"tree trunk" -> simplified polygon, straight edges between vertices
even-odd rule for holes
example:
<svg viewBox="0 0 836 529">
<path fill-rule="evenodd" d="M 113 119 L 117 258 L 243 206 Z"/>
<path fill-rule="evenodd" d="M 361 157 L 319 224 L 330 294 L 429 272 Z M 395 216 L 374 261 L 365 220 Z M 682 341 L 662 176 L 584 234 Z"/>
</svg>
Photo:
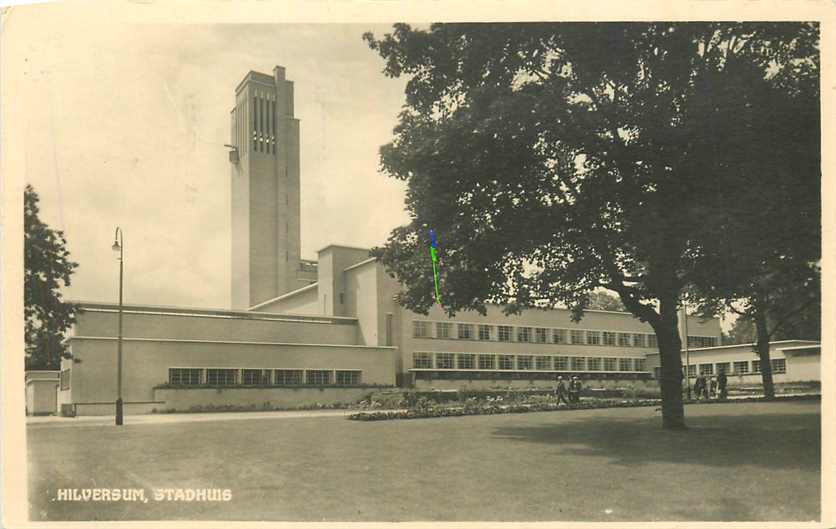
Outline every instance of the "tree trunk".
<svg viewBox="0 0 836 529">
<path fill-rule="evenodd" d="M 765 399 L 770 400 L 775 398 L 775 394 L 772 369 L 771 368 L 768 325 L 765 313 L 758 307 L 756 307 L 755 314 L 755 319 L 757 339 L 756 346 L 757 353 L 760 361 L 760 368 Z"/>
<path fill-rule="evenodd" d="M 681 358 L 681 341 L 679 337 L 678 327 L 677 304 L 675 298 L 660 301 L 659 320 L 656 329 L 657 340 L 660 354 L 661 372 L 662 416 L 663 429 L 686 429 L 682 396 L 682 386 L 683 378 Z"/>
</svg>

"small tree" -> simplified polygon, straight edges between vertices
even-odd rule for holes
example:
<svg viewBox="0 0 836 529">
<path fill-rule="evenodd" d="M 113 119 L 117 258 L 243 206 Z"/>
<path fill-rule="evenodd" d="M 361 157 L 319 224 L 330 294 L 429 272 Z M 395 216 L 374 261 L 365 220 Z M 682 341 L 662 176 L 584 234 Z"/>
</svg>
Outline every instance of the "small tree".
<svg viewBox="0 0 836 529">
<path fill-rule="evenodd" d="M 761 108 L 740 107 L 732 95 L 759 89 L 764 78 L 773 71 L 792 79 L 791 61 L 811 51 L 794 43 L 816 39 L 817 27 L 807 24 L 654 23 L 544 24 L 434 24 L 426 31 L 399 24 L 380 40 L 367 33 L 364 39 L 385 61 L 385 74 L 408 77 L 405 106 L 392 143 L 381 147 L 382 170 L 408 183 L 406 204 L 413 221 L 393 231 L 384 248 L 375 250 L 390 272 L 406 286 L 398 301 L 412 310 L 425 313 L 434 302 L 432 266 L 427 260 L 427 230 L 433 228 L 442 245 L 441 302 L 450 316 L 459 310 L 485 311 L 485 302 L 504 303 L 507 313 L 534 306 L 569 306 L 578 320 L 589 303 L 589 293 L 601 288 L 616 292 L 627 310 L 654 328 L 660 349 L 663 427 L 684 428 L 678 311 L 682 291 L 690 282 L 704 240 L 711 236 L 702 220 L 725 213 L 715 199 L 726 192 L 742 201 L 748 189 L 726 185 L 740 182 L 737 165 L 723 153 L 732 152 L 741 160 L 764 155 L 757 149 L 757 130 L 737 138 L 723 127 L 750 124 Z M 708 134 L 723 139 L 730 146 L 714 157 L 692 146 Z M 747 171 L 750 186 L 757 183 L 757 176 Z"/>
<path fill-rule="evenodd" d="M 63 301 L 60 289 L 69 285 L 72 273 L 78 265 L 70 260 L 63 233 L 52 229 L 39 219 L 39 198 L 32 186 L 27 184 L 24 191 L 24 300 L 26 369 L 59 369 L 60 358 L 68 354 L 64 334 L 74 321 L 75 305 Z"/>
</svg>

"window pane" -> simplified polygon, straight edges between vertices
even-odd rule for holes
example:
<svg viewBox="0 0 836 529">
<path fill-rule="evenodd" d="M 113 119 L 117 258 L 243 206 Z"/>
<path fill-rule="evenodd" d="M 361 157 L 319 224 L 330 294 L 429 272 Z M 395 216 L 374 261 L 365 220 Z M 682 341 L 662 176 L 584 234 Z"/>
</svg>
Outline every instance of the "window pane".
<svg viewBox="0 0 836 529">
<path fill-rule="evenodd" d="M 773 373 L 777 374 L 781 374 L 786 372 L 786 364 L 785 359 L 771 359 L 770 364 L 772 368 Z"/>
<path fill-rule="evenodd" d="M 587 369 L 591 371 L 600 371 L 602 366 L 602 358 L 588 358 L 587 363 Z"/>
<path fill-rule="evenodd" d="M 586 361 L 585 357 L 571 357 L 571 369 L 575 371 L 585 370 Z"/>
<path fill-rule="evenodd" d="M 569 359 L 565 356 L 555 356 L 554 359 L 555 370 L 562 371 L 568 371 L 568 365 Z"/>
<path fill-rule="evenodd" d="M 561 344 L 566 343 L 566 333 L 564 329 L 552 329 L 552 342 L 557 344 Z"/>
<path fill-rule="evenodd" d="M 473 324 L 458 324 L 458 339 L 473 339 Z"/>
<path fill-rule="evenodd" d="M 580 330 L 571 330 L 571 344 L 585 344 L 584 335 L 584 331 Z"/>
<path fill-rule="evenodd" d="M 463 354 L 461 353 L 456 355 L 457 357 L 457 365 L 458 369 L 475 369 L 475 354 Z"/>
<path fill-rule="evenodd" d="M 546 343 L 547 339 L 547 329 L 543 328 L 539 328 L 535 329 L 535 339 L 536 343 Z"/>
<path fill-rule="evenodd" d="M 617 359 L 615 358 L 605 358 L 604 361 L 604 370 L 607 371 L 616 371 L 617 363 Z"/>
<path fill-rule="evenodd" d="M 713 373 L 713 364 L 699 364 L 699 371 L 701 375 L 712 375 Z"/>
<path fill-rule="evenodd" d="M 529 355 L 519 355 L 517 358 L 517 369 L 524 370 L 529 370 L 533 369 L 533 357 Z"/>
<path fill-rule="evenodd" d="M 505 370 L 509 370 L 514 369 L 514 355 L 499 355 L 499 369 Z"/>
<path fill-rule="evenodd" d="M 655 334 L 648 334 L 647 337 L 647 341 L 648 347 L 657 348 L 658 346 L 657 338 Z"/>
<path fill-rule="evenodd" d="M 498 337 L 499 341 L 506 342 L 511 342 L 511 326 L 498 326 Z"/>
<path fill-rule="evenodd" d="M 306 384 L 311 385 L 326 385 L 331 384 L 331 370 L 305 370 Z"/>
<path fill-rule="evenodd" d="M 631 346 L 631 335 L 627 333 L 619 333 L 618 336 L 618 345 L 623 347 L 627 347 Z"/>
<path fill-rule="evenodd" d="M 724 363 L 717 363 L 716 366 L 716 371 L 719 375 L 720 372 L 724 372 L 727 374 L 731 373 L 730 372 L 730 363 L 726 362 Z"/>
<path fill-rule="evenodd" d="M 601 341 L 600 331 L 587 331 L 587 344 L 594 345 L 600 345 Z"/>
<path fill-rule="evenodd" d="M 479 340 L 492 340 L 492 326 L 486 325 L 479 325 Z"/>
<path fill-rule="evenodd" d="M 634 359 L 634 371 L 642 371 L 640 372 L 646 371 L 646 363 L 645 359 Z"/>
<path fill-rule="evenodd" d="M 552 357 L 548 356 L 536 356 L 536 370 L 552 370 Z"/>
<path fill-rule="evenodd" d="M 452 324 L 448 322 L 440 322 L 436 324 L 436 338 L 444 338 L 442 339 L 450 338 L 451 328 L 452 328 Z"/>
<path fill-rule="evenodd" d="M 517 342 L 531 342 L 532 339 L 531 334 L 532 329 L 529 327 L 519 327 L 517 333 Z"/>
<path fill-rule="evenodd" d="M 752 362 L 752 372 L 755 373 L 760 373 L 760 362 L 759 360 L 755 360 L 753 361 Z"/>
<path fill-rule="evenodd" d="M 246 385 L 257 385 L 264 384 L 268 383 L 268 376 L 265 376 L 265 371 L 261 369 L 242 369 L 242 383 Z"/>
<path fill-rule="evenodd" d="M 633 334 L 633 346 L 636 347 L 645 347 L 645 334 L 641 333 L 643 334 L 635 333 L 637 334 Z"/>
<path fill-rule="evenodd" d="M 616 344 L 616 333 L 612 332 L 609 332 L 605 331 L 604 333 L 603 331 L 603 344 L 607 346 L 615 346 Z"/>
<path fill-rule="evenodd" d="M 454 355 L 451 353 L 436 353 L 435 360 L 436 358 L 436 369 L 453 369 L 454 367 L 453 363 L 454 359 Z"/>
<path fill-rule="evenodd" d="M 301 385 L 303 380 L 303 370 L 296 370 L 278 369 L 274 371 L 274 383 L 277 385 Z"/>
<path fill-rule="evenodd" d="M 335 376 L 336 374 L 336 384 L 341 385 L 359 385 L 361 382 L 361 371 L 355 370 L 337 370 Z"/>
<path fill-rule="evenodd" d="M 232 385 L 236 383 L 237 370 L 233 369 L 207 369 L 207 384 L 214 385 Z"/>
<path fill-rule="evenodd" d="M 495 356 L 491 354 L 479 354 L 479 369 L 495 369 Z"/>
<path fill-rule="evenodd" d="M 632 359 L 626 358 L 623 358 L 619 359 L 619 371 L 632 371 Z"/>
<path fill-rule="evenodd" d="M 749 372 L 749 361 L 735 361 L 734 364 L 734 374 L 745 374 Z"/>
<path fill-rule="evenodd" d="M 432 357 L 432 353 L 421 352 L 413 353 L 413 367 L 423 369 L 431 369 L 433 366 Z"/>
<path fill-rule="evenodd" d="M 413 321 L 413 336 L 417 338 L 422 338 L 429 337 L 429 322 L 423 321 Z"/>
</svg>

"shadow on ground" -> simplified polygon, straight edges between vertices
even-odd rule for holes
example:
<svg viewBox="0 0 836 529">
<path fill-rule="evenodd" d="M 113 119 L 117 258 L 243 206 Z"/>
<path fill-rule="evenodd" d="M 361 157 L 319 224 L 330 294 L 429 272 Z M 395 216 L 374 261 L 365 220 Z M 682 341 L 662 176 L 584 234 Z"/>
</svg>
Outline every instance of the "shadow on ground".
<svg viewBox="0 0 836 529">
<path fill-rule="evenodd" d="M 661 430 L 659 417 L 588 417 L 548 425 L 499 427 L 492 432 L 496 437 L 525 442 L 559 445 L 563 454 L 567 455 L 607 457 L 611 464 L 631 466 L 662 462 L 685 464 L 714 465 L 731 468 L 738 466 L 750 465 L 776 469 L 790 468 L 818 472 L 820 468 L 821 451 L 820 418 L 818 405 L 809 404 L 809 413 L 795 414 L 760 412 L 753 415 L 725 415 L 717 405 L 687 415 L 688 430 L 682 431 Z"/>
</svg>

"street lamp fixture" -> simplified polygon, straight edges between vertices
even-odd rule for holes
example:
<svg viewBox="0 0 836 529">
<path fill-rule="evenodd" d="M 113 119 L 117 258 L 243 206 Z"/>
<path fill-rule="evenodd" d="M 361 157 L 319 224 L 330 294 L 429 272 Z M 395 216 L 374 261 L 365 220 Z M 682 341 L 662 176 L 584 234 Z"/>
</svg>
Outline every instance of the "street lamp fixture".
<svg viewBox="0 0 836 529">
<path fill-rule="evenodd" d="M 123 303 L 123 255 L 124 245 L 123 234 L 121 228 L 116 227 L 114 243 L 112 247 L 113 251 L 118 252 L 119 268 L 119 298 L 118 321 L 117 356 L 117 399 L 115 403 L 115 424 L 119 426 L 123 425 L 123 410 L 122 387 L 122 325 Z"/>
</svg>

